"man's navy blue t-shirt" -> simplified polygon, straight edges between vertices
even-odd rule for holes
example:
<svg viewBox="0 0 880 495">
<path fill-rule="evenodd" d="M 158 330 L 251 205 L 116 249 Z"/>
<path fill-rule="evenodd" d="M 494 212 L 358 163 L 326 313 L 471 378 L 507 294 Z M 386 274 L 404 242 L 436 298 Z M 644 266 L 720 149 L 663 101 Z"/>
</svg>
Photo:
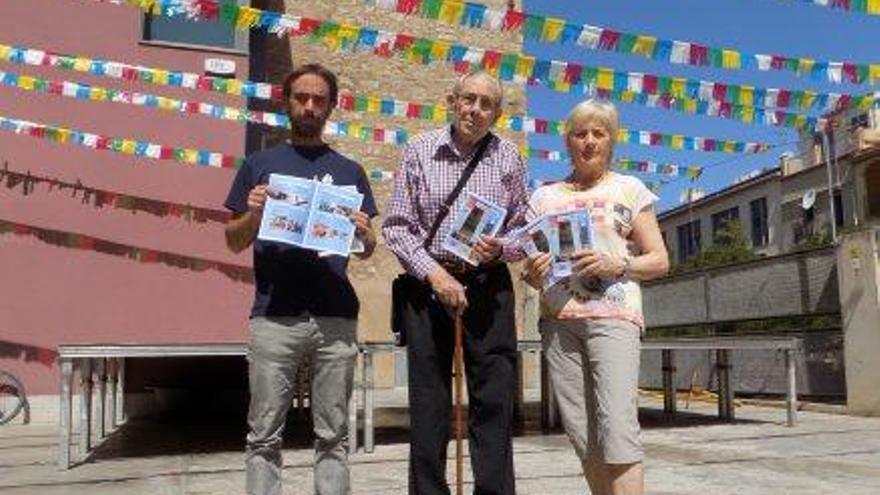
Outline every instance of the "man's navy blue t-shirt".
<svg viewBox="0 0 880 495">
<path fill-rule="evenodd" d="M 318 256 L 317 252 L 281 243 L 255 239 L 253 250 L 256 288 L 251 316 L 298 316 L 305 315 L 356 318 L 359 310 L 359 302 L 346 274 L 348 258 L 336 255 Z M 357 163 L 326 146 L 295 146 L 285 143 L 251 155 L 237 173 L 224 206 L 233 212 L 242 213 L 247 211 L 247 197 L 252 187 L 268 183 L 269 175 L 273 173 L 318 180 L 340 186 L 355 185 L 364 198 L 360 209 L 373 218 L 378 213 L 369 183 L 362 167 Z"/>
</svg>

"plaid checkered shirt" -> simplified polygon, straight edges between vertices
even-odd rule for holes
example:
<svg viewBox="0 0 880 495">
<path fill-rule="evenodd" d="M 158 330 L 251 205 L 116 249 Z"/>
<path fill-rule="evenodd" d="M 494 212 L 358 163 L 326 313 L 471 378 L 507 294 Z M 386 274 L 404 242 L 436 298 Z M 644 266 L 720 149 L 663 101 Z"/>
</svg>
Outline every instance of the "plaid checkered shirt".
<svg viewBox="0 0 880 495">
<path fill-rule="evenodd" d="M 474 193 L 507 210 L 505 221 L 497 236 L 502 237 L 525 224 L 528 206 L 527 177 L 526 167 L 514 142 L 493 135 L 482 158 L 456 200 L 427 249 L 423 245 L 444 201 L 455 186 L 473 155 L 461 156 L 452 143 L 451 126 L 415 136 L 405 148 L 402 162 L 395 176 L 394 189 L 382 230 L 386 243 L 408 273 L 422 280 L 442 262 L 459 260 L 454 255 L 442 248 L 443 239 L 451 228 L 456 213 L 469 193 Z M 501 261 L 514 261 L 522 256 L 521 250 L 504 248 Z"/>
</svg>

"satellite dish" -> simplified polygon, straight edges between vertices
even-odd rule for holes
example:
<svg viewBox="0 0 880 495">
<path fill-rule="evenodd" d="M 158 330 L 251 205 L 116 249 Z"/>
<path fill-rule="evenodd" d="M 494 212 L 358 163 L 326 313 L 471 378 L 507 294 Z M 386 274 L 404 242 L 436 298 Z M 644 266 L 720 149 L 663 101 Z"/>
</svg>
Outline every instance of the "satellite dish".
<svg viewBox="0 0 880 495">
<path fill-rule="evenodd" d="M 802 205 L 801 205 L 804 210 L 809 210 L 814 205 L 816 198 L 816 193 L 815 189 L 811 188 L 805 192 L 802 198 Z"/>
</svg>

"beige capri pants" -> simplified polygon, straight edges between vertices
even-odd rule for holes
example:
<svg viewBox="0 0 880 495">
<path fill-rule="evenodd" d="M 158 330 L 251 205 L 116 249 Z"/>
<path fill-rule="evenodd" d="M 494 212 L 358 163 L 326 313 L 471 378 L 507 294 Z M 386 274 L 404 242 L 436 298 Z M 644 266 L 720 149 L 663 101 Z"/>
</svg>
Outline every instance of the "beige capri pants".
<svg viewBox="0 0 880 495">
<path fill-rule="evenodd" d="M 627 321 L 612 319 L 555 320 L 542 318 L 540 325 L 542 344 L 552 385 L 565 431 L 581 460 L 613 464 L 631 464 L 641 462 L 643 455 L 638 418 L 638 386 L 641 340 L 641 327 Z"/>
</svg>

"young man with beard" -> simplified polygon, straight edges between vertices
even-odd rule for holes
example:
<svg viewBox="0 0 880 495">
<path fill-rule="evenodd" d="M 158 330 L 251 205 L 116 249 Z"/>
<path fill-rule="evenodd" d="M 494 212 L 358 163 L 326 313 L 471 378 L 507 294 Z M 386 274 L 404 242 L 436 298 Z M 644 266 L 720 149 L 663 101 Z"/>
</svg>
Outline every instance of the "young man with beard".
<svg viewBox="0 0 880 495">
<path fill-rule="evenodd" d="M 319 180 L 341 186 L 355 186 L 364 197 L 361 211 L 353 212 L 350 217 L 366 249 L 357 255 L 365 259 L 372 254 L 377 241 L 369 219 L 378 214 L 367 178 L 361 166 L 330 148 L 322 139 L 322 130 L 337 101 L 337 81 L 334 74 L 319 64 L 308 64 L 295 69 L 283 82 L 283 92 L 291 125 L 290 141 L 249 156 L 235 178 L 225 204 L 234 214 L 226 226 L 226 243 L 232 251 L 239 252 L 254 244 L 255 297 L 250 316 L 249 365 L 250 400 L 246 452 L 246 490 L 249 495 L 281 495 L 281 449 L 283 428 L 292 400 L 297 369 L 306 361 L 312 365 L 311 404 L 315 437 L 315 458 L 314 475 L 315 493 L 321 495 L 342 495 L 350 492 L 350 478 L 347 460 L 347 405 L 352 393 L 353 372 L 357 349 L 355 337 L 359 302 L 346 274 L 347 257 L 328 256 L 289 245 L 256 239 L 266 199 L 269 175 L 273 173 Z"/>
</svg>

